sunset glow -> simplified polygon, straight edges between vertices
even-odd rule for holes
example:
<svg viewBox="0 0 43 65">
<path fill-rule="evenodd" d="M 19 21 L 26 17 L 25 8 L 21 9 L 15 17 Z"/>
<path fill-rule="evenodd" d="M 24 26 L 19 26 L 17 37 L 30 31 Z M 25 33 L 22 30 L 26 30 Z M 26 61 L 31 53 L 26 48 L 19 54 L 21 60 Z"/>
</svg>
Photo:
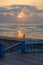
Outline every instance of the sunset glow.
<svg viewBox="0 0 43 65">
<path fill-rule="evenodd" d="M 10 1 L 6 0 L 0 0 L 0 22 L 38 22 L 36 21 L 41 22 L 43 22 L 43 0 L 23 0 L 25 1 L 21 0 L 8 0 Z"/>
<path fill-rule="evenodd" d="M 0 0 L 0 7 L 4 6 L 17 5 L 33 5 L 37 7 L 39 9 L 43 9 L 43 0 L 23 0 L 25 1 L 21 0 L 8 0 L 10 1 L 6 0 Z"/>
</svg>

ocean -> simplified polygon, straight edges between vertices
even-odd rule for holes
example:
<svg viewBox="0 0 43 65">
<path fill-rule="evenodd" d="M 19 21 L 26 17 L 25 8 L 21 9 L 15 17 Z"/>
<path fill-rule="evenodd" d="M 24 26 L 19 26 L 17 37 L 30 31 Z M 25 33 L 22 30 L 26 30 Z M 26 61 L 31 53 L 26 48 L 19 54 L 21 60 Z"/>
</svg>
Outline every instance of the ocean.
<svg viewBox="0 0 43 65">
<path fill-rule="evenodd" d="M 24 33 L 26 38 L 30 38 L 39 39 L 43 39 L 43 23 L 35 23 L 23 22 L 22 23 L 20 22 L 18 23 L 0 23 L 0 36 L 12 37 L 16 37 L 17 39 L 18 35 L 18 31 L 22 31 L 22 33 Z"/>
</svg>

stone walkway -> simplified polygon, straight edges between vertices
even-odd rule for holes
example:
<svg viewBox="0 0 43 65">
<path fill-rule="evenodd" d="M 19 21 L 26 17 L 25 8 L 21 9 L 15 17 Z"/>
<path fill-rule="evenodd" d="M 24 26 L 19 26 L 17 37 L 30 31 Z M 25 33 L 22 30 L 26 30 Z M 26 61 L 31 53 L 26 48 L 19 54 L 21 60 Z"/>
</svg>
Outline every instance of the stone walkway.
<svg viewBox="0 0 43 65">
<path fill-rule="evenodd" d="M 12 52 L 14 53 L 6 53 L 4 58 L 0 58 L 0 65 L 43 65 L 43 53 L 26 53 L 22 54 L 24 53 Z"/>
</svg>

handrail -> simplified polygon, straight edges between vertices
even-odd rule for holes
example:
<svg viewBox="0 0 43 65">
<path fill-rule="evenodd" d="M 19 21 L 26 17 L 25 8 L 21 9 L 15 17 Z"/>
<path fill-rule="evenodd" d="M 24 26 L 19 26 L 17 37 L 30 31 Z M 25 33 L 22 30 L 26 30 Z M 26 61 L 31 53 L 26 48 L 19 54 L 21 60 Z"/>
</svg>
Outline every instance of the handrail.
<svg viewBox="0 0 43 65">
<path fill-rule="evenodd" d="M 6 51 L 14 47 L 18 47 L 16 46 L 20 45 L 20 41 L 19 43 L 13 45 L 5 49 L 4 51 Z"/>
</svg>

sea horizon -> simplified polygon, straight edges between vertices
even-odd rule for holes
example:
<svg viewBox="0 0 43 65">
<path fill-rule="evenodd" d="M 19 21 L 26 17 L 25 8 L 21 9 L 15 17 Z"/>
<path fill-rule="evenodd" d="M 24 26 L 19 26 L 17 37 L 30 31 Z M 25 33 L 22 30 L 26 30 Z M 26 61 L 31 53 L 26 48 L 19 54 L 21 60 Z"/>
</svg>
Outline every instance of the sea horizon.
<svg viewBox="0 0 43 65">
<path fill-rule="evenodd" d="M 12 37 L 16 37 L 17 38 L 18 31 L 22 31 L 25 35 L 26 38 L 32 38 L 36 39 L 34 38 L 39 39 L 43 39 L 43 23 L 39 23 L 35 22 L 37 23 L 31 22 L 33 23 L 29 22 L 31 23 L 27 22 L 18 22 L 20 23 L 16 22 L 14 23 L 0 23 L 0 36 Z"/>
</svg>

